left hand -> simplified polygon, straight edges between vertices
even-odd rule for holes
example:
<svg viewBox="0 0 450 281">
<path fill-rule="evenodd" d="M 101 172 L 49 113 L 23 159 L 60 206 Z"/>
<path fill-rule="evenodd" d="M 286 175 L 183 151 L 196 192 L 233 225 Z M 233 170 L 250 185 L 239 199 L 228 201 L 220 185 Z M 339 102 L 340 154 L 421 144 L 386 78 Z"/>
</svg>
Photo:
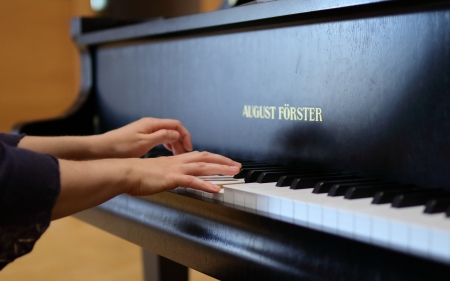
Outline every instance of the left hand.
<svg viewBox="0 0 450 281">
<path fill-rule="evenodd" d="M 177 120 L 150 118 L 143 118 L 139 120 L 120 128 L 103 134 L 99 136 L 101 149 L 106 149 L 103 153 L 106 158 L 126 158 L 139 157 L 146 154 L 149 150 L 158 145 L 162 144 L 175 155 L 181 154 L 187 151 L 192 151 L 192 146 L 191 137 L 187 129 L 183 126 L 181 122 Z"/>
</svg>

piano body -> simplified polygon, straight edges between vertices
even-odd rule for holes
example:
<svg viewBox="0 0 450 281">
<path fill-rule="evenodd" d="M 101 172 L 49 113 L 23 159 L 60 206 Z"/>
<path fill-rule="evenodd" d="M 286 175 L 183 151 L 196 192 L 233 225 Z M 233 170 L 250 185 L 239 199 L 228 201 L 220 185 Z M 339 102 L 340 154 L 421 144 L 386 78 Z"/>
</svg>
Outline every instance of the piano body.
<svg viewBox="0 0 450 281">
<path fill-rule="evenodd" d="M 133 23 L 101 19 L 75 19 L 72 23 L 73 38 L 80 50 L 82 79 L 79 99 L 70 111 L 59 119 L 25 124 L 18 130 L 33 135 L 81 135 L 105 132 L 146 116 L 180 119 L 192 133 L 195 149 L 219 153 L 233 158 L 289 166 L 301 165 L 373 175 L 383 180 L 405 185 L 412 184 L 423 190 L 438 188 L 450 189 L 450 1 L 320 0 L 279 0 L 184 17 Z M 77 214 L 78 218 L 138 245 L 171 261 L 223 280 L 446 280 L 450 277 L 450 220 L 442 213 L 430 215 L 421 213 L 424 206 L 392 209 L 388 203 L 382 206 L 384 217 L 369 211 L 371 199 L 349 200 L 339 197 L 307 194 L 314 203 L 301 201 L 303 197 L 285 195 L 306 190 L 289 190 L 282 194 L 278 211 L 266 210 L 227 200 L 180 188 L 154 196 L 135 198 L 125 195 L 119 196 L 100 206 Z M 325 223 L 332 210 L 333 228 Z"/>
</svg>

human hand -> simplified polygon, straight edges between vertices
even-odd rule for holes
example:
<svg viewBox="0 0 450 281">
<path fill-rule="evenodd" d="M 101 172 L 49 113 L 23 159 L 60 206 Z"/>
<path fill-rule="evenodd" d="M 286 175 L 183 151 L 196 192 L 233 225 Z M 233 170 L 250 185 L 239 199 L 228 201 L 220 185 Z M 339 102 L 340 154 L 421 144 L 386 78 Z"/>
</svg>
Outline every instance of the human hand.
<svg viewBox="0 0 450 281">
<path fill-rule="evenodd" d="M 182 186 L 214 193 L 219 191 L 220 187 L 198 178 L 195 176 L 203 176 L 216 174 L 231 175 L 237 174 L 241 168 L 241 164 L 233 161 L 230 159 L 219 155 L 206 152 L 190 152 L 182 155 L 147 159 L 127 159 L 133 168 L 133 172 L 131 172 L 131 178 L 135 179 L 127 193 L 134 196 L 140 196 L 149 195 Z"/>
<path fill-rule="evenodd" d="M 52 219 L 57 219 L 98 205 L 125 192 L 134 196 L 143 196 L 150 195 L 175 188 L 179 186 L 188 187 L 213 193 L 218 192 L 220 188 L 196 177 L 196 176 L 218 174 L 233 175 L 239 172 L 242 165 L 222 156 L 206 152 L 192 152 L 176 156 L 144 159 L 133 158 L 125 159 L 106 159 L 86 161 L 75 161 L 59 159 L 61 186 L 60 193 L 52 212 Z"/>
<path fill-rule="evenodd" d="M 99 154 L 108 156 L 101 158 L 122 158 L 139 157 L 145 154 L 151 149 L 157 145 L 162 144 L 175 155 L 181 154 L 187 151 L 192 151 L 192 144 L 190 134 L 180 121 L 168 119 L 147 118 L 143 118 L 139 120 L 120 128 L 103 134 L 98 136 L 99 141 L 98 146 L 103 152 Z"/>
</svg>

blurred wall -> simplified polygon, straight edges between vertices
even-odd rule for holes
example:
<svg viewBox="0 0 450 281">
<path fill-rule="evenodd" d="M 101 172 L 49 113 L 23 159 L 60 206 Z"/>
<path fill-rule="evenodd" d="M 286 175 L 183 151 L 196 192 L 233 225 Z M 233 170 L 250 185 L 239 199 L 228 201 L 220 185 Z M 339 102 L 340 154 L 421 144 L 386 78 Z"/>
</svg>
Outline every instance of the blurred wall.
<svg viewBox="0 0 450 281">
<path fill-rule="evenodd" d="M 63 113 L 76 99 L 78 87 L 79 73 L 78 54 L 69 36 L 69 21 L 71 17 L 80 15 L 87 16 L 96 15 L 90 10 L 89 0 L 0 0 L 0 132 L 8 132 L 16 123 L 54 117 Z M 147 6 L 147 15 L 154 14 L 170 16 L 215 10 L 221 5 L 222 0 L 170 0 L 170 5 L 162 5 L 169 0 L 141 0 L 142 3 L 136 6 L 130 5 L 131 1 L 120 1 L 126 3 L 128 14 L 132 8 L 139 11 L 138 6 L 145 2 L 154 6 Z M 115 10 L 115 15 L 119 15 L 120 10 Z M 118 6 L 123 5 L 116 1 Z"/>
<path fill-rule="evenodd" d="M 55 116 L 59 114 L 73 102 L 76 92 L 76 71 L 74 64 L 76 53 L 68 35 L 68 24 L 72 13 L 70 1 L 52 0 L 18 0 L 12 1 L 0 0 L 0 131 L 9 131 L 12 125 L 20 121 Z"/>
</svg>

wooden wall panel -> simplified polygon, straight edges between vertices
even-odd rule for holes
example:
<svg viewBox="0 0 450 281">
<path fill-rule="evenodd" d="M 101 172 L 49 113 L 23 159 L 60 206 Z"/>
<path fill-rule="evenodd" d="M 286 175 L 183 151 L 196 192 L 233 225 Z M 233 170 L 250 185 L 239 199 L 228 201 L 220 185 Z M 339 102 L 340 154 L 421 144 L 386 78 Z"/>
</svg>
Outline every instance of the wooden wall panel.
<svg viewBox="0 0 450 281">
<path fill-rule="evenodd" d="M 77 85 L 74 64 L 76 52 L 69 36 L 69 20 L 71 16 L 71 4 L 69 0 L 24 0 L 16 1 L 0 0 L 0 117 L 0 131 L 9 131 L 12 125 L 20 121 L 35 119 L 46 118 L 57 115 L 64 111 L 75 99 Z"/>
<path fill-rule="evenodd" d="M 95 14 L 90 10 L 89 0 L 21 0 L 17 1 L 5 0 L 0 0 L 0 131 L 7 132 L 14 125 L 21 122 L 53 117 L 61 114 L 72 104 L 76 97 L 78 88 L 79 74 L 78 56 L 69 34 L 69 21 L 72 16 L 79 15 L 87 16 Z M 223 0 L 199 0 L 199 12 L 205 12 L 216 10 Z"/>
<path fill-rule="evenodd" d="M 224 0 L 200 0 L 199 5 L 200 12 L 208 12 L 216 10 L 220 7 L 223 1 Z"/>
</svg>

